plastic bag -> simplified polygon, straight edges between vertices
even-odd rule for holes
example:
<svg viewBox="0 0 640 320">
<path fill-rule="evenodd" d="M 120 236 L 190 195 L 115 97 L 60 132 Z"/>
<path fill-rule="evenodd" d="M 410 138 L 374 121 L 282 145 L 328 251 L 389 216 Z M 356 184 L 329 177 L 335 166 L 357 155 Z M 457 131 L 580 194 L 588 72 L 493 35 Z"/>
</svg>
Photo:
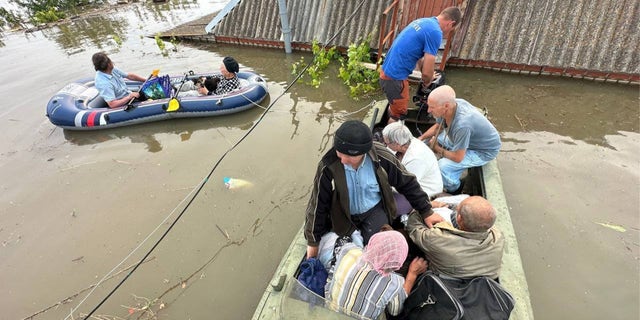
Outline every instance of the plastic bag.
<svg viewBox="0 0 640 320">
<path fill-rule="evenodd" d="M 170 77 L 167 75 L 163 75 L 165 76 L 155 77 L 150 79 L 144 83 L 140 90 L 148 99 L 161 99 L 166 98 L 171 96 L 171 88 Z"/>
</svg>

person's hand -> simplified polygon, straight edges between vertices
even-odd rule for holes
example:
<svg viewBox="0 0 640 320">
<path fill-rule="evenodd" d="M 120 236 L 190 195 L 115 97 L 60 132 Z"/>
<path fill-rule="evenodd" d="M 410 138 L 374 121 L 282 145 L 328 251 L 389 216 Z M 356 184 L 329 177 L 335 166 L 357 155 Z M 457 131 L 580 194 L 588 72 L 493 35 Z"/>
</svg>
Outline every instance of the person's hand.
<svg viewBox="0 0 640 320">
<path fill-rule="evenodd" d="M 436 139 L 435 135 L 434 137 L 433 135 L 429 140 L 428 145 L 430 146 L 434 146 L 432 151 L 435 152 L 436 150 L 436 144 L 434 143 L 434 139 Z"/>
<path fill-rule="evenodd" d="M 139 92 L 134 92 L 130 93 L 130 99 L 139 98 L 140 96 Z"/>
<path fill-rule="evenodd" d="M 415 257 L 410 264 L 409 268 L 408 273 L 412 273 L 418 275 L 423 273 L 426 271 L 428 264 L 425 259 L 424 259 L 420 257 Z"/>
<path fill-rule="evenodd" d="M 318 246 L 307 246 L 307 259 L 312 258 L 313 258 L 317 257 L 318 253 Z"/>
<path fill-rule="evenodd" d="M 206 87 L 200 87 L 196 90 L 200 93 L 199 94 L 203 95 L 207 95 L 208 93 L 208 91 Z"/>
<path fill-rule="evenodd" d="M 445 221 L 443 217 L 438 214 L 434 213 L 432 213 L 432 214 L 424 219 L 424 221 L 427 227 L 429 228 L 433 228 L 433 225 L 437 224 L 437 223 Z"/>
<path fill-rule="evenodd" d="M 447 203 L 438 201 L 431 201 L 431 204 L 432 208 L 436 208 L 445 207 L 447 206 Z"/>
</svg>

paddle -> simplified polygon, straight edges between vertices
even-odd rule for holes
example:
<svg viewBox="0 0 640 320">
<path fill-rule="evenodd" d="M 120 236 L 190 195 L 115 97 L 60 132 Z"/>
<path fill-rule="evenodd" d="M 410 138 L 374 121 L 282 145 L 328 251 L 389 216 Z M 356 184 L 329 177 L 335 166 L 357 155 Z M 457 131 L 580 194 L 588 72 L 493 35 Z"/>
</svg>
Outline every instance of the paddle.
<svg viewBox="0 0 640 320">
<path fill-rule="evenodd" d="M 188 78 L 188 73 L 186 73 L 184 78 L 181 83 L 179 87 L 176 91 L 171 99 L 168 104 L 167 110 L 165 111 L 169 112 L 172 112 L 177 110 L 180 108 L 180 104 L 177 98 L 176 98 L 182 87 L 184 83 Z"/>
<path fill-rule="evenodd" d="M 158 69 L 154 69 L 147 79 L 146 79 L 140 87 L 140 93 L 143 94 L 142 91 L 141 91 L 144 86 L 151 78 L 159 76 L 158 75 L 160 70 Z M 134 97 L 128 102 L 124 110 L 127 111 L 129 111 L 135 107 L 132 105 L 133 101 L 137 98 Z"/>
</svg>

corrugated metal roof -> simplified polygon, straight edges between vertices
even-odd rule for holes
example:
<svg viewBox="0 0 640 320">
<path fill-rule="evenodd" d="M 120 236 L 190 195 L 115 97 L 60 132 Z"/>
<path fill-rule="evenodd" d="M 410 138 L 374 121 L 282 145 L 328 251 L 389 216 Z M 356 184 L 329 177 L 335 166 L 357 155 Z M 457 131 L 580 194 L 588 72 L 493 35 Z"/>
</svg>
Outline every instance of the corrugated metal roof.
<svg viewBox="0 0 640 320">
<path fill-rule="evenodd" d="M 308 44 L 315 40 L 323 44 L 335 45 L 345 47 L 352 43 L 358 42 L 373 32 L 371 47 L 377 46 L 378 26 L 381 13 L 392 0 L 287 0 L 287 8 L 292 38 L 292 42 Z M 211 32 L 217 37 L 245 39 L 258 39 L 268 41 L 281 41 L 281 25 L 277 2 L 273 0 L 244 0 L 233 10 Z M 339 34 L 335 39 L 331 39 L 335 34 Z M 357 12 L 353 17 L 349 18 L 356 10 Z"/>
<path fill-rule="evenodd" d="M 640 74 L 640 0 L 576 0 L 484 1 L 470 0 L 464 19 L 470 19 L 465 33 L 459 32 L 457 36 L 464 36 L 458 51 L 453 55 L 461 59 L 502 62 L 527 65 L 544 66 Z"/>
<path fill-rule="evenodd" d="M 494 0 L 490 1 L 466 0 L 460 5 L 464 12 L 462 24 L 453 39 L 448 61 L 460 65 L 471 65 L 503 70 L 522 70 L 526 72 L 602 79 L 637 83 L 640 78 L 640 0 L 540 0 L 522 1 Z M 292 46 L 297 49 L 308 49 L 313 41 L 345 48 L 372 34 L 370 48 L 378 48 L 379 27 L 382 13 L 394 0 L 286 0 L 291 34 Z M 278 0 L 243 0 L 232 9 L 219 15 L 227 17 L 217 22 L 211 33 L 216 41 L 275 47 L 283 47 Z M 410 21 L 418 17 L 435 15 L 443 8 L 460 1 L 450 0 L 399 0 L 405 6 L 396 23 L 398 31 Z"/>
</svg>

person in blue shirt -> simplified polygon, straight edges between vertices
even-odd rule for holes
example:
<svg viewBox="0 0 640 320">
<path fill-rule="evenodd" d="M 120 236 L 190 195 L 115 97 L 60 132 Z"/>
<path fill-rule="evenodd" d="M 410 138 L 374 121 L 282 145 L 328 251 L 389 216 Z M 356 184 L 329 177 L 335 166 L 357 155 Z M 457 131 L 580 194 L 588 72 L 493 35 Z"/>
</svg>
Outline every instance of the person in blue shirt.
<svg viewBox="0 0 640 320">
<path fill-rule="evenodd" d="M 124 80 L 125 78 L 131 80 L 144 82 L 146 79 L 136 74 L 131 73 L 127 73 L 115 67 L 113 63 L 106 53 L 102 52 L 97 52 L 92 57 L 92 61 L 96 71 L 95 80 L 95 86 L 101 96 L 108 105 L 109 108 L 115 108 L 124 106 L 130 101 L 135 98 L 139 98 L 141 94 L 129 90 Z"/>
<path fill-rule="evenodd" d="M 437 17 L 421 18 L 413 21 L 406 26 L 395 39 L 387 53 L 381 68 L 379 83 L 389 102 L 389 123 L 406 117 L 409 100 L 409 87 L 408 78 L 415 68 L 420 68 L 422 75 L 422 85 L 427 88 L 434 78 L 434 70 L 436 58 L 443 36 L 455 28 L 461 20 L 461 11 L 456 7 L 447 7 Z"/>
<path fill-rule="evenodd" d="M 496 158 L 501 147 L 501 141 L 499 133 L 489 120 L 472 105 L 464 99 L 457 99 L 455 92 L 452 87 L 445 85 L 432 90 L 428 98 L 428 110 L 436 119 L 436 123 L 418 138 L 421 140 L 437 139 L 438 145 L 432 140 L 428 144 L 434 146 L 433 152 L 440 157 L 438 161 L 443 180 L 445 192 L 456 194 L 460 192 L 461 186 L 460 176 L 465 169 L 473 167 L 481 166 Z"/>
<path fill-rule="evenodd" d="M 407 198 L 412 207 L 426 216 L 432 214 L 429 197 L 420 186 L 414 174 L 408 172 L 396 157 L 382 143 L 374 142 L 370 128 L 361 121 L 351 120 L 342 124 L 335 133 L 333 147 L 327 151 L 318 164 L 306 212 L 305 227 L 305 237 L 307 241 L 307 258 L 318 257 L 321 238 L 333 232 L 339 237 L 350 237 L 358 230 L 361 234 L 365 246 L 373 234 L 378 233 L 385 224 L 390 224 L 396 216 L 396 207 L 393 195 L 392 187 Z"/>
</svg>

